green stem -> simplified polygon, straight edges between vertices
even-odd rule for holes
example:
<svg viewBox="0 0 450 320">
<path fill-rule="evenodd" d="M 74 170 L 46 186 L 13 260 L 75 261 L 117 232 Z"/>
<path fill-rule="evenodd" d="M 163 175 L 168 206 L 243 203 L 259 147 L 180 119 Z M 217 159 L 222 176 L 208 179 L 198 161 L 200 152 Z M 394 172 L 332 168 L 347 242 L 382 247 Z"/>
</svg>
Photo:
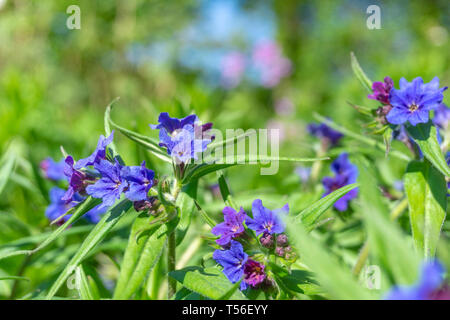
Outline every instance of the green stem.
<svg viewBox="0 0 450 320">
<path fill-rule="evenodd" d="M 167 263 L 168 271 L 169 273 L 175 270 L 176 262 L 176 234 L 174 230 L 168 237 L 168 254 L 167 259 L 168 257 Z M 176 279 L 169 277 L 168 280 L 168 299 L 169 299 L 175 294 L 176 290 Z"/>
</svg>

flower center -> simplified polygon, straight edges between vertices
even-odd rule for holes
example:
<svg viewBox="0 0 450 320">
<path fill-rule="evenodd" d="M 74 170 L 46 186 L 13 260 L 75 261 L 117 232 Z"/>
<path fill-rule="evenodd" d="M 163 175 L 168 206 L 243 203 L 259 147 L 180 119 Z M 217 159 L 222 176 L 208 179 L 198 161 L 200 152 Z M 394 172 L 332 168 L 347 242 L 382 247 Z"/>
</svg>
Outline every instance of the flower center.
<svg viewBox="0 0 450 320">
<path fill-rule="evenodd" d="M 413 112 L 417 110 L 418 110 L 419 106 L 414 103 L 410 105 L 409 108 L 410 111 Z"/>
</svg>

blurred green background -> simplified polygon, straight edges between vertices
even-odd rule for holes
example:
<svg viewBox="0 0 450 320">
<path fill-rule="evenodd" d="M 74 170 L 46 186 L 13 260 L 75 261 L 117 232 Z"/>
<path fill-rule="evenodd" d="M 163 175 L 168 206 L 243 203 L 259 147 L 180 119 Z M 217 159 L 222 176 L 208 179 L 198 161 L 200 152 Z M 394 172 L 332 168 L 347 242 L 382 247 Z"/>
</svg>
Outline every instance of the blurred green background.
<svg viewBox="0 0 450 320">
<path fill-rule="evenodd" d="M 5 223 L 0 235 L 0 244 L 49 228 L 44 213 L 46 205 L 45 192 L 50 185 L 30 186 L 25 178 L 33 175 L 33 170 L 46 156 L 61 159 L 60 145 L 77 158 L 88 156 L 95 146 L 99 135 L 103 133 L 103 114 L 106 106 L 116 97 L 120 97 L 111 117 L 119 124 L 145 134 L 157 136 L 147 125 L 156 122 L 159 112 L 166 111 L 173 116 L 182 117 L 194 111 L 204 122 L 213 122 L 215 128 L 280 128 L 282 133 L 280 155 L 309 157 L 316 155 L 317 141 L 306 134 L 306 125 L 313 120 L 313 112 L 318 112 L 355 131 L 364 132 L 364 119 L 346 102 L 375 106 L 351 72 L 349 52 L 354 51 L 369 77 L 379 81 L 389 74 L 397 84 L 400 77 L 412 78 L 420 75 L 427 82 L 437 75 L 443 85 L 450 84 L 449 51 L 450 1 L 293 1 L 218 1 L 194 0 L 172 1 L 111 0 L 57 1 L 0 0 L 0 154 L 4 154 L 14 140 L 15 151 L 29 161 L 18 165 L 17 173 L 3 191 L 0 198 L 0 212 L 7 212 L 17 224 Z M 294 174 L 295 164 L 281 164 L 279 173 L 273 176 L 260 176 L 258 168 L 234 168 L 228 171 L 229 184 L 236 196 L 247 192 L 284 195 L 278 203 L 301 191 L 301 180 Z M 278 48 L 279 57 L 288 67 L 270 84 L 264 83 L 254 64 L 256 48 L 262 43 L 269 43 Z M 118 150 L 129 165 L 135 165 L 145 157 L 160 175 L 168 173 L 168 168 L 116 132 Z M 405 163 L 387 165 L 381 157 L 382 174 L 389 184 L 402 178 Z M 370 30 L 366 27 L 367 7 L 373 3 L 381 8 L 381 30 Z M 81 10 L 81 29 L 69 30 L 65 24 L 70 15 L 66 11 L 69 5 L 78 5 Z M 235 70 L 231 85 L 227 68 Z M 225 64 L 233 53 L 240 58 Z M 300 209 L 305 203 L 294 204 L 294 209 Z M 17 268 L 17 262 L 11 262 L 10 270 Z M 221 206 L 210 206 L 219 212 Z M 39 187 L 43 193 L 34 192 Z"/>
</svg>

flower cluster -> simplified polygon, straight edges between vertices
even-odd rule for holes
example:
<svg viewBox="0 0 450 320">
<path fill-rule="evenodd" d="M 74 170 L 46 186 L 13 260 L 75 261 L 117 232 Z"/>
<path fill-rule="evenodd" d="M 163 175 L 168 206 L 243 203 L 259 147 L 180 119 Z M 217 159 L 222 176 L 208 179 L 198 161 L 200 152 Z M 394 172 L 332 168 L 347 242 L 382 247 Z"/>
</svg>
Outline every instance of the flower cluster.
<svg viewBox="0 0 450 320">
<path fill-rule="evenodd" d="M 53 188 L 50 192 L 51 203 L 47 209 L 46 214 L 49 219 L 53 220 L 65 213 L 71 208 L 85 200 L 86 196 L 102 199 L 102 203 L 89 211 L 85 216 L 92 222 L 96 223 L 100 220 L 100 216 L 124 194 L 129 200 L 134 202 L 136 208 L 147 210 L 152 206 L 153 201 L 148 195 L 149 191 L 155 183 L 153 170 L 147 169 L 144 161 L 140 166 L 123 166 L 116 158 L 111 160 L 107 158 L 107 146 L 113 141 L 113 131 L 109 137 L 100 136 L 96 149 L 89 157 L 75 161 L 72 156 L 68 155 L 64 160 L 65 164 L 63 171 L 65 177 L 68 182 L 68 189 L 65 191 L 58 188 Z M 41 167 L 45 168 L 46 175 L 56 176 L 56 163 L 47 160 Z M 66 215 L 63 220 L 69 219 L 70 215 Z"/>
<path fill-rule="evenodd" d="M 385 77 L 384 82 L 374 82 L 372 86 L 373 93 L 367 97 L 378 101 L 383 105 L 377 111 L 381 123 L 385 124 L 386 122 L 395 125 L 399 125 L 409 123 L 414 126 L 420 123 L 425 123 L 429 121 L 429 111 L 441 108 L 443 97 L 443 93 L 448 87 L 439 88 L 439 78 L 435 77 L 428 83 L 424 83 L 421 77 L 414 78 L 412 82 L 408 82 L 404 77 L 399 80 L 400 89 L 395 89 L 393 81 L 390 77 Z"/>
<path fill-rule="evenodd" d="M 198 117 L 195 115 L 191 115 L 184 118 L 183 119 L 171 118 L 168 113 L 164 112 L 160 114 L 157 125 L 149 125 L 153 129 L 159 129 L 160 146 L 166 148 L 168 154 L 174 159 L 177 164 L 185 164 L 192 160 L 190 159 L 198 160 L 198 154 L 205 151 L 208 144 L 215 138 L 207 133 L 212 127 L 212 123 L 207 123 L 200 126 Z"/>
<path fill-rule="evenodd" d="M 263 206 L 262 202 L 259 198 L 252 203 L 252 213 L 253 217 L 249 217 L 242 207 L 237 211 L 230 207 L 225 207 L 223 211 L 224 217 L 224 221 L 213 228 L 212 233 L 220 237 L 215 242 L 223 247 L 223 249 L 218 249 L 214 252 L 213 257 L 223 268 L 224 275 L 234 284 L 242 279 L 240 286 L 241 290 L 245 290 L 249 287 L 258 288 L 264 283 L 272 283 L 267 274 L 267 267 L 261 260 L 255 257 L 250 258 L 244 249 L 251 249 L 251 253 L 257 251 L 254 244 L 244 239 L 251 239 L 246 231 L 249 229 L 254 231 L 256 236 L 260 236 L 259 241 L 262 247 L 268 249 L 265 253 L 267 255 L 273 254 L 283 257 L 288 260 L 293 258 L 292 248 L 288 246 L 287 236 L 283 234 L 285 227 L 282 220 L 282 215 L 287 215 L 289 211 L 288 205 L 276 210 L 271 210 Z"/>
<path fill-rule="evenodd" d="M 446 300 L 450 299 L 450 289 L 444 285 L 444 280 L 445 270 L 442 264 L 436 260 L 437 261 L 425 262 L 422 266 L 420 277 L 416 283 L 410 286 L 398 286 L 391 289 L 386 296 L 386 299 L 391 300 Z"/>
<path fill-rule="evenodd" d="M 335 177 L 324 177 L 322 181 L 325 190 L 323 197 L 342 187 L 349 184 L 355 183 L 357 179 L 358 173 L 358 168 L 349 161 L 347 153 L 343 153 L 335 159 L 331 165 L 331 170 L 335 173 Z M 357 188 L 351 190 L 335 202 L 334 206 L 337 210 L 342 211 L 347 210 L 348 206 L 348 202 L 357 196 L 358 192 Z"/>
</svg>

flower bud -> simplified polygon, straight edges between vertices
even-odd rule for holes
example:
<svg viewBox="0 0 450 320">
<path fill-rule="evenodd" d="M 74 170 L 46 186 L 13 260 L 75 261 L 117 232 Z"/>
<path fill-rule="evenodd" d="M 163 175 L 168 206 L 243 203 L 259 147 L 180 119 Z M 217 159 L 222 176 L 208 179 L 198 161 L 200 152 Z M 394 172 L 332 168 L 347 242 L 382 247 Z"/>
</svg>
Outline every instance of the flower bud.
<svg viewBox="0 0 450 320">
<path fill-rule="evenodd" d="M 276 255 L 280 256 L 280 257 L 284 256 L 285 252 L 284 248 L 282 247 L 276 247 L 275 250 Z"/>
<path fill-rule="evenodd" d="M 277 237 L 277 245 L 284 246 L 286 246 L 288 243 L 288 239 L 286 235 L 284 234 L 279 234 Z"/>
<path fill-rule="evenodd" d="M 261 245 L 266 248 L 272 248 L 274 244 L 273 236 L 272 235 L 268 233 L 264 233 L 262 237 L 261 235 L 260 241 Z"/>
</svg>

